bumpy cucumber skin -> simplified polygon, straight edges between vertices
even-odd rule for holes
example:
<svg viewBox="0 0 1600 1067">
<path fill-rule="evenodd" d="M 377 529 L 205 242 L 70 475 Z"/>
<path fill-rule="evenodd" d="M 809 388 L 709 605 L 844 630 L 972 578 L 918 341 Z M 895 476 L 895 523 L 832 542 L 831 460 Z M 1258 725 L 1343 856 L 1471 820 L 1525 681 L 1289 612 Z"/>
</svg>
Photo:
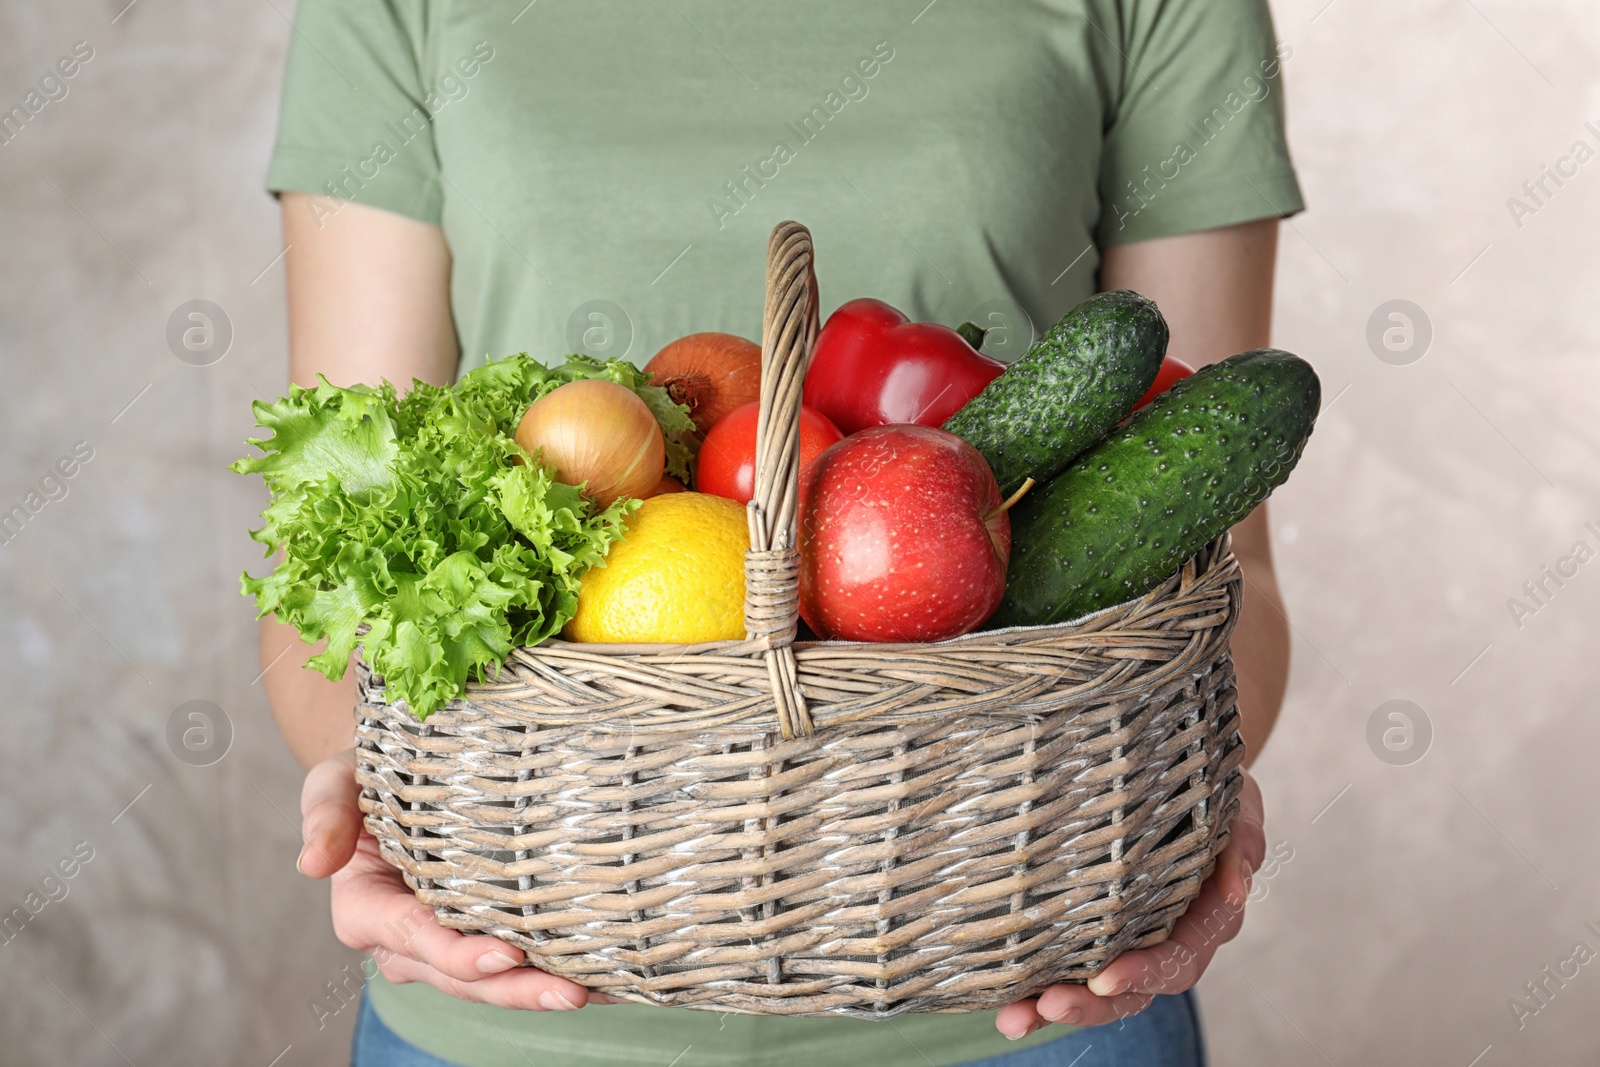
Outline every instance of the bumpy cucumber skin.
<svg viewBox="0 0 1600 1067">
<path fill-rule="evenodd" d="M 1010 511 L 1013 546 L 1006 595 L 987 628 L 1068 621 L 1148 593 L 1208 543 L 1246 515 L 1288 477 L 1303 451 L 1320 406 L 1320 382 L 1311 365 L 1290 353 L 1263 348 L 1202 368 L 1173 386 L 1041 490 L 1034 489 Z"/>
<path fill-rule="evenodd" d="M 1076 306 L 975 398 L 942 425 L 975 446 L 989 463 L 1004 496 L 1032 477 L 1043 484 L 1110 431 L 1152 384 L 1162 362 L 1168 342 L 1168 327 L 1154 302 L 1129 289 L 1100 293 Z"/>
</svg>

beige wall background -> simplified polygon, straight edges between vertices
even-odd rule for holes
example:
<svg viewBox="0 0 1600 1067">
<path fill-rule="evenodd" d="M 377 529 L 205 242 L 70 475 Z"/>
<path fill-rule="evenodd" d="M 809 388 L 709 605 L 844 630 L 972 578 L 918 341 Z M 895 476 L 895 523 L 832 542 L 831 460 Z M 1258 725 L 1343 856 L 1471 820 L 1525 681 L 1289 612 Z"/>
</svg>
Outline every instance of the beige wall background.
<svg viewBox="0 0 1600 1067">
<path fill-rule="evenodd" d="M 1523 190 L 1583 143 L 1600 149 L 1600 10 L 1589 0 L 1276 0 L 1295 152 L 1311 210 L 1284 228 L 1277 308 L 1278 343 L 1311 357 L 1324 377 L 1326 408 L 1300 471 L 1272 505 L 1282 577 L 1296 632 L 1294 678 L 1281 726 L 1257 768 L 1269 803 L 1269 837 L 1289 859 L 1260 880 L 1244 931 L 1200 987 L 1216 1064 L 1574 1065 L 1600 1062 L 1600 967 L 1575 948 L 1600 951 L 1600 852 L 1595 849 L 1597 562 L 1587 562 L 1518 621 L 1506 602 L 1583 542 L 1600 550 L 1600 482 L 1595 473 L 1600 211 L 1600 160 L 1529 200 Z M 9 814 L 0 823 L 0 908 L 57 896 L 0 946 L 0 1061 L 19 1064 L 337 1064 L 346 1061 L 352 1008 L 323 1022 L 309 1006 L 355 959 L 331 938 L 324 888 L 296 877 L 298 770 L 274 732 L 258 684 L 253 625 L 234 581 L 256 558 L 243 534 L 261 504 L 255 486 L 223 471 L 251 429 L 249 401 L 278 394 L 286 369 L 276 210 L 260 191 L 291 9 L 275 0 L 69 0 L 47 4 L 0 6 L 0 109 L 8 109 L 81 40 L 94 56 L 0 153 L 0 511 L 25 500 L 63 457 L 93 450 L 0 554 L 1 769 Z M 165 339 L 169 315 L 194 298 L 221 305 L 233 329 L 227 356 L 206 367 L 180 362 Z M 189 700 L 215 704 L 210 745 L 183 762 L 168 726 Z M 1369 319 L 1391 300 L 1412 301 L 1413 344 L 1396 352 L 1368 344 Z M 1389 700 L 1411 701 L 1410 722 L 1381 720 L 1398 752 L 1368 742 L 1369 721 Z M 74 876 L 46 882 L 64 859 Z"/>
</svg>

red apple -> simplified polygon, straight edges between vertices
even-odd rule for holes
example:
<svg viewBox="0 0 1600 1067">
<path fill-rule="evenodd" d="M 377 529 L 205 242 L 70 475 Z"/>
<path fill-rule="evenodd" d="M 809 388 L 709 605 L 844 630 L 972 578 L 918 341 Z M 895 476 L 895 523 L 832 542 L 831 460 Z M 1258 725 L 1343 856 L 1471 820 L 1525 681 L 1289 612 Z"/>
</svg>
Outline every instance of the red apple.
<svg viewBox="0 0 1600 1067">
<path fill-rule="evenodd" d="M 896 425 L 865 429 L 827 448 L 808 470 L 800 520 L 800 615 L 822 637 L 858 641 L 925 642 L 953 637 L 975 629 L 994 612 L 1003 596 L 1010 544 L 1009 523 L 994 476 L 981 454 L 963 439 L 935 427 Z"/>
</svg>

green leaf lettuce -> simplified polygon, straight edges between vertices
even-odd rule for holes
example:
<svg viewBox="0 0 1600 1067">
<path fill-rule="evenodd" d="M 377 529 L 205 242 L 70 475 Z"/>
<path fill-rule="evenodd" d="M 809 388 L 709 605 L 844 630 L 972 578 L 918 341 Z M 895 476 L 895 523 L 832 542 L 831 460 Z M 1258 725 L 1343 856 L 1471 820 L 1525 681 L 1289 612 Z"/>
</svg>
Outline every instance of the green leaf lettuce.
<svg viewBox="0 0 1600 1067">
<path fill-rule="evenodd" d="M 241 576 L 242 592 L 256 599 L 258 610 L 295 626 L 305 640 L 329 643 L 308 665 L 337 681 L 358 642 L 371 668 L 385 679 L 388 696 L 422 719 L 461 693 L 468 679 L 502 663 L 513 647 L 535 644 L 558 631 L 575 611 L 580 575 L 604 558 L 638 501 L 623 500 L 598 513 L 577 488 L 559 483 L 510 436 L 530 403 L 571 380 L 602 377 L 634 390 L 656 414 L 668 443 L 668 472 L 686 479 L 691 455 L 689 414 L 630 364 L 575 356 L 552 370 L 521 354 L 485 365 L 448 388 L 418 382 L 402 397 L 392 385 L 291 387 L 287 397 L 253 406 L 258 422 L 271 436 L 248 441 L 265 454 L 235 462 L 232 471 L 263 476 L 272 496 L 252 537 L 283 556 L 264 577 Z"/>
</svg>

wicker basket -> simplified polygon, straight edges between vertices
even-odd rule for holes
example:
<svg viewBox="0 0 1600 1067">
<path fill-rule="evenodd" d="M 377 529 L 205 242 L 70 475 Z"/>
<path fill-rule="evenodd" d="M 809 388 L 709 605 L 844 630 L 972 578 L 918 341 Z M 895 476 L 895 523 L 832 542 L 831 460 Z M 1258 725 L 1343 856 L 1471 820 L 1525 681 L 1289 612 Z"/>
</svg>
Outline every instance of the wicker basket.
<svg viewBox="0 0 1600 1067">
<path fill-rule="evenodd" d="M 936 644 L 795 642 L 798 398 L 818 319 L 809 232 L 791 222 L 774 230 L 769 249 L 756 498 L 750 506 L 746 640 L 685 646 L 573 644 L 556 640 L 516 650 L 499 674 L 422 722 L 385 701 L 382 680 L 363 670 L 357 753 L 365 823 L 420 899 L 449 927 L 492 933 L 526 950 L 532 964 L 623 1000 L 733 1012 L 870 1017 L 993 1009 L 1060 981 L 1086 980 L 1121 952 L 1161 942 L 1211 869 L 1237 805 L 1242 757 L 1228 640 L 1241 599 L 1240 574 L 1224 536 L 1149 595 L 1072 624 L 983 632 Z"/>
</svg>

